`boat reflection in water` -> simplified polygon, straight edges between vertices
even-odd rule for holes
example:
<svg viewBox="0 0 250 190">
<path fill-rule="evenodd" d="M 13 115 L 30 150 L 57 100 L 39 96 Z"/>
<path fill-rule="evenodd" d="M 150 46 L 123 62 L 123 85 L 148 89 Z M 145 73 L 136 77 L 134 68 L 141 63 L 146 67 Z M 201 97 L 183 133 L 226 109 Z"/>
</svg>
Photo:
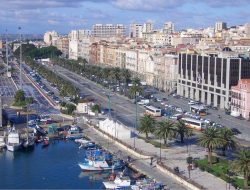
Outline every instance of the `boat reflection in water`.
<svg viewBox="0 0 250 190">
<path fill-rule="evenodd" d="M 81 178 L 86 178 L 86 176 L 89 180 L 90 181 L 98 181 L 108 179 L 111 173 L 111 171 L 92 171 L 88 172 L 84 171 L 86 172 L 81 172 L 78 177 Z"/>
</svg>

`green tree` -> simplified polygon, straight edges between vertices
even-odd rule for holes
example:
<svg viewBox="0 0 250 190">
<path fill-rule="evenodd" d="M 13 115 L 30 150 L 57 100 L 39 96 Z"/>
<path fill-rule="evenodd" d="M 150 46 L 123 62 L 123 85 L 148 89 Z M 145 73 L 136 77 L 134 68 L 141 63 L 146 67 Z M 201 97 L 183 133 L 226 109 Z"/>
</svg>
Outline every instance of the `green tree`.
<svg viewBox="0 0 250 190">
<path fill-rule="evenodd" d="M 226 150 L 233 150 L 235 149 L 237 144 L 235 140 L 234 135 L 232 131 L 233 130 L 231 130 L 227 128 L 222 128 L 218 131 L 220 132 L 220 137 L 225 140 L 224 141 L 222 148 L 223 154 L 223 156 L 226 156 Z"/>
<path fill-rule="evenodd" d="M 164 120 L 166 121 L 162 121 L 158 123 L 158 126 L 155 131 L 155 135 L 159 138 L 164 140 L 164 144 L 167 145 L 168 141 L 168 139 L 172 139 L 170 138 L 174 137 L 174 132 L 175 134 L 174 129 L 175 131 L 174 124 L 169 120 Z"/>
<path fill-rule="evenodd" d="M 71 115 L 76 109 L 76 106 L 73 104 L 68 104 L 66 105 L 67 111 L 67 113 Z"/>
<path fill-rule="evenodd" d="M 175 136 L 180 136 L 181 143 L 184 143 L 184 137 L 188 137 L 192 135 L 192 130 L 186 126 L 186 125 L 183 121 L 179 120 L 175 125 Z"/>
<path fill-rule="evenodd" d="M 208 152 L 208 162 L 211 167 L 212 164 L 212 154 L 213 150 L 217 148 L 221 148 L 225 142 L 221 137 L 220 135 L 220 131 L 216 128 L 214 127 L 211 127 L 207 128 L 203 131 L 201 136 L 198 138 L 198 142 L 201 146 L 206 148 Z"/>
<path fill-rule="evenodd" d="M 140 93 L 138 94 L 142 93 L 143 90 L 141 86 L 140 79 L 138 78 L 134 78 L 132 81 L 132 85 L 129 89 L 129 94 L 130 98 L 135 98 L 136 94 L 136 93 Z"/>
<path fill-rule="evenodd" d="M 138 128 L 138 131 L 141 133 L 145 133 L 146 135 L 147 140 L 148 138 L 148 134 L 154 132 L 155 128 L 156 121 L 155 120 L 151 115 L 145 115 L 141 118 L 140 119 L 140 124 Z"/>
<path fill-rule="evenodd" d="M 96 104 L 91 107 L 91 111 L 95 113 L 100 113 L 100 106 L 97 104 Z"/>
<path fill-rule="evenodd" d="M 235 172 L 239 172 L 239 173 L 243 174 L 244 180 L 244 189 L 249 189 L 248 182 L 250 175 L 250 151 L 245 149 L 240 151 L 239 151 L 236 156 L 236 160 L 234 161 L 232 166 Z"/>
<path fill-rule="evenodd" d="M 25 100 L 25 95 L 23 90 L 18 90 L 17 92 L 16 90 L 15 97 L 14 98 L 16 103 L 24 102 Z"/>
</svg>

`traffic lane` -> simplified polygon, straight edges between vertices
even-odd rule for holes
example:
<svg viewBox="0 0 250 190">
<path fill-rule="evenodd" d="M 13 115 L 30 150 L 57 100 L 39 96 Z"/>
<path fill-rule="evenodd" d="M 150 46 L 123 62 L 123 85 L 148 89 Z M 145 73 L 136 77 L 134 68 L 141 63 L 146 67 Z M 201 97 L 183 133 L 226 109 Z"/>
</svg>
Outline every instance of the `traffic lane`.
<svg viewBox="0 0 250 190">
<path fill-rule="evenodd" d="M 65 71 L 65 69 L 63 72 L 57 73 L 61 75 L 75 84 L 78 88 L 83 90 L 84 89 L 93 95 L 95 98 L 106 99 L 105 94 L 102 92 L 106 92 L 106 94 L 113 93 L 106 89 L 98 87 L 93 85 L 92 88 L 88 88 L 77 81 L 84 80 L 78 77 L 80 76 L 74 75 L 72 75 L 69 71 Z M 116 107 L 123 110 L 125 112 L 133 113 L 131 112 L 133 111 L 129 110 L 134 108 L 131 107 L 136 107 L 129 104 L 133 104 L 125 100 L 120 98 L 119 96 L 115 95 L 114 94 L 114 99 L 111 95 L 111 100 L 114 100 L 115 106 Z M 144 110 L 140 108 L 139 107 L 139 112 Z M 123 104 L 123 106 L 122 106 L 118 104 Z M 134 114 L 135 113 L 134 111 L 133 112 Z"/>
</svg>

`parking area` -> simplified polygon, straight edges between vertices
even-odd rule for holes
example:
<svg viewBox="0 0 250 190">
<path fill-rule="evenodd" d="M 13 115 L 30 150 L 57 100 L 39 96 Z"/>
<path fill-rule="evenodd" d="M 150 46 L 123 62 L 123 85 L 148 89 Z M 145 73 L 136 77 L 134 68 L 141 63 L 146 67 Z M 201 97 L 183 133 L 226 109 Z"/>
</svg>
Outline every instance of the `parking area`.
<svg viewBox="0 0 250 190">
<path fill-rule="evenodd" d="M 6 97 L 14 97 L 16 90 L 17 90 L 12 80 L 11 79 L 11 78 L 6 77 L 8 76 L 1 75 L 0 80 L 0 90 L 1 96 Z"/>
</svg>

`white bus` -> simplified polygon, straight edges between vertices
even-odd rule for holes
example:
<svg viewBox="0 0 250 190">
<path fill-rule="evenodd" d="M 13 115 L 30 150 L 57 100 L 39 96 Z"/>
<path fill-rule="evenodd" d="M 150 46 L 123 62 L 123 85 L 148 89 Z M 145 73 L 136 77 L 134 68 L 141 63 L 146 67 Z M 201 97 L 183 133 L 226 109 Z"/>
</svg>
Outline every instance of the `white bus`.
<svg viewBox="0 0 250 190">
<path fill-rule="evenodd" d="M 146 108 L 146 114 L 148 114 L 156 117 L 160 117 L 161 115 L 161 109 L 157 108 L 153 106 L 148 106 L 144 107 Z"/>
<path fill-rule="evenodd" d="M 185 118 L 181 118 L 181 120 L 185 123 L 187 127 L 198 130 L 202 131 L 201 130 L 205 129 L 206 125 L 204 122 L 205 121 L 195 120 L 197 119 Z"/>
</svg>

